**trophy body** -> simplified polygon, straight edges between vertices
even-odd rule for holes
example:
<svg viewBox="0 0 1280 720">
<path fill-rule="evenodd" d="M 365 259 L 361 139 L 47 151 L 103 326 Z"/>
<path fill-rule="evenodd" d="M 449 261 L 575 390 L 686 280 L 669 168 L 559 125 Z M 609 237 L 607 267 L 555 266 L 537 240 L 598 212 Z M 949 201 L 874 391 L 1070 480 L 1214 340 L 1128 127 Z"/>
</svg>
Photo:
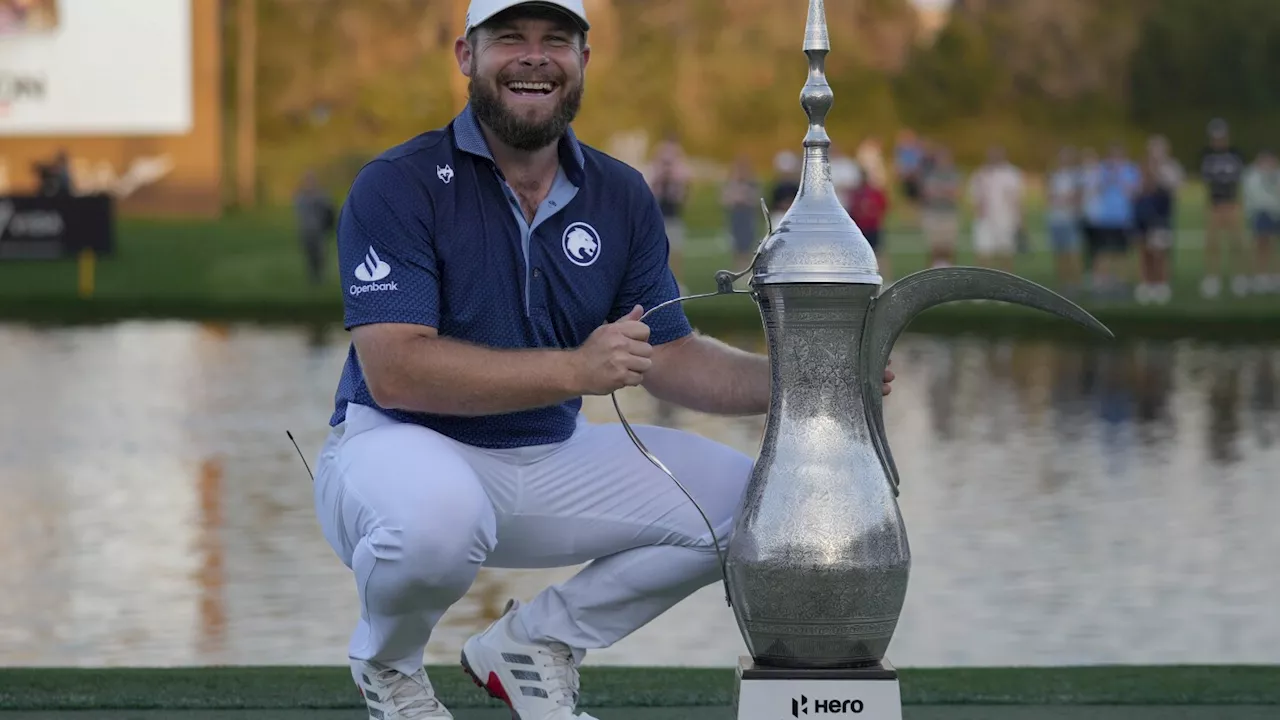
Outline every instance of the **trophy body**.
<svg viewBox="0 0 1280 720">
<path fill-rule="evenodd" d="M 903 519 L 867 422 L 859 355 L 865 321 L 876 285 L 854 283 L 762 285 L 757 294 L 765 326 L 774 383 L 761 449 L 726 558 L 726 571 L 739 623 L 749 651 L 758 664 L 794 668 L 849 668 L 874 665 L 883 658 L 897 623 L 905 595 L 911 557 Z"/>
<path fill-rule="evenodd" d="M 949 301 L 991 299 L 1037 308 L 1109 335 L 1109 331 L 1074 302 L 1012 274 L 977 268 L 938 268 L 912 274 L 882 291 L 875 253 L 838 198 L 832 182 L 825 119 L 834 99 L 823 69 L 829 43 L 823 0 L 809 0 L 804 49 L 810 70 L 799 100 L 809 120 L 800 188 L 792 206 L 758 248 L 751 266 L 751 293 L 761 312 L 771 366 L 771 398 L 760 450 L 724 560 L 726 594 L 751 656 L 739 659 L 735 700 L 738 720 L 772 720 L 816 714 L 853 715 L 870 720 L 901 720 L 898 674 L 886 657 L 905 599 L 911 560 L 906 530 L 897 501 L 900 481 L 884 429 L 881 387 L 890 349 L 910 320 L 924 310 Z"/>
</svg>

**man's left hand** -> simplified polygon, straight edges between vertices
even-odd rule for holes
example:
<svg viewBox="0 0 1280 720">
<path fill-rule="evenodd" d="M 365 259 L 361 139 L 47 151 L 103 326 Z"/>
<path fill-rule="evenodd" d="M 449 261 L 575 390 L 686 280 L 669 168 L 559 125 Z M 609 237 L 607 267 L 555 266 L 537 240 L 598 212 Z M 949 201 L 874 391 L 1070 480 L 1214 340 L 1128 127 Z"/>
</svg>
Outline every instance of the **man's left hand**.
<svg viewBox="0 0 1280 720">
<path fill-rule="evenodd" d="M 888 396 L 892 391 L 891 383 L 895 378 L 895 374 L 886 367 L 883 380 L 882 391 L 883 396 Z M 888 365 L 892 363 L 892 359 L 890 359 L 887 364 Z"/>
</svg>

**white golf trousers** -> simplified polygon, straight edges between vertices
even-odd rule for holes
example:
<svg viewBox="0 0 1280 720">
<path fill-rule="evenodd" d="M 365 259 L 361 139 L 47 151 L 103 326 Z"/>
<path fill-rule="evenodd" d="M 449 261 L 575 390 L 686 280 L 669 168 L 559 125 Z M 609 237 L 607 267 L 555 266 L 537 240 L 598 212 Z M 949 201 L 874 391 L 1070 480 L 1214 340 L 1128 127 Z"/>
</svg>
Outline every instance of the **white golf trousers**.
<svg viewBox="0 0 1280 720">
<path fill-rule="evenodd" d="M 572 438 L 560 444 L 494 451 L 462 444 L 424 427 L 398 422 L 369 407 L 350 405 L 345 423 L 332 430 L 319 456 L 314 499 L 323 535 L 354 576 L 362 614 L 347 649 L 352 659 L 376 661 L 410 674 L 420 668 L 433 626 L 468 591 L 480 567 L 549 568 L 591 563 L 565 583 L 548 588 L 519 610 L 516 624 L 534 641 L 560 641 L 572 648 L 579 663 L 588 649 L 608 647 L 721 576 L 707 524 L 680 489 L 637 450 L 620 424 L 590 424 L 582 418 Z M 732 448 L 687 432 L 652 426 L 632 426 L 638 436 L 701 504 L 725 548 L 754 461 Z"/>
</svg>

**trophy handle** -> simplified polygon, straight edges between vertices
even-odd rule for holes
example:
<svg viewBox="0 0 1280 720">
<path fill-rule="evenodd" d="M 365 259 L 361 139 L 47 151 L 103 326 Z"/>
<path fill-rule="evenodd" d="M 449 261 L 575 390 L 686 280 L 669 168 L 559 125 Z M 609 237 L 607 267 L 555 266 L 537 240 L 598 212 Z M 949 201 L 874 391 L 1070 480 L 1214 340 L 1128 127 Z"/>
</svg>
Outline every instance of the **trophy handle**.
<svg viewBox="0 0 1280 720">
<path fill-rule="evenodd" d="M 634 431 L 624 414 L 618 402 L 616 392 L 610 394 L 617 415 L 626 433 L 638 450 L 656 467 L 670 478 L 691 502 L 699 513 L 707 526 L 713 540 L 724 585 L 726 603 L 732 608 L 733 603 L 728 582 L 726 559 L 714 527 L 705 512 L 691 494 L 666 466 L 647 447 Z M 687 301 L 734 294 L 751 294 L 750 291 L 737 290 L 733 289 L 733 283 L 753 269 L 755 262 L 755 258 L 746 269 L 739 272 L 724 270 L 718 271 L 715 276 L 717 289 L 712 292 L 684 296 L 663 302 L 644 312 L 640 319 L 642 321 L 653 313 L 670 305 Z"/>
<path fill-rule="evenodd" d="M 883 415 L 883 398 L 880 387 L 892 347 L 909 322 L 926 309 L 949 302 L 980 299 L 995 300 L 1039 309 L 1069 320 L 1111 338 L 1113 333 L 1089 313 L 1068 299 L 1038 284 L 1007 272 L 975 267 L 949 267 L 928 269 L 906 276 L 886 289 L 873 300 L 862 347 L 865 405 L 873 440 L 896 497 L 899 492 L 900 479 L 887 438 Z"/>
<path fill-rule="evenodd" d="M 763 213 L 766 227 L 766 235 L 758 244 L 750 262 L 743 270 L 737 272 L 722 270 L 716 272 L 715 277 L 717 288 L 716 292 L 711 294 L 728 294 L 736 292 L 743 292 L 747 294 L 752 294 L 748 291 L 734 291 L 732 286 L 734 282 L 753 271 L 758 260 L 761 250 L 768 239 L 773 234 L 772 219 L 765 198 L 760 198 L 760 206 Z"/>
<path fill-rule="evenodd" d="M 689 492 L 667 467 L 646 447 L 630 425 L 620 407 L 615 393 L 610 393 L 615 410 L 626 433 L 640 452 L 656 467 L 670 478 L 686 496 L 698 511 L 708 528 L 714 543 L 724 585 L 726 602 L 731 608 L 733 604 L 728 579 L 726 560 L 714 527 L 705 512 Z M 685 296 L 666 301 L 644 312 L 640 319 L 642 321 L 654 312 L 673 304 L 723 295 L 740 294 L 754 295 L 753 291 L 733 289 L 734 282 L 751 272 L 755 266 L 764 243 L 773 233 L 772 221 L 766 201 L 761 197 L 760 204 L 764 214 L 767 231 L 765 237 L 757 246 L 756 251 L 747 267 L 740 271 L 719 270 L 715 273 L 716 291 Z"/>
</svg>

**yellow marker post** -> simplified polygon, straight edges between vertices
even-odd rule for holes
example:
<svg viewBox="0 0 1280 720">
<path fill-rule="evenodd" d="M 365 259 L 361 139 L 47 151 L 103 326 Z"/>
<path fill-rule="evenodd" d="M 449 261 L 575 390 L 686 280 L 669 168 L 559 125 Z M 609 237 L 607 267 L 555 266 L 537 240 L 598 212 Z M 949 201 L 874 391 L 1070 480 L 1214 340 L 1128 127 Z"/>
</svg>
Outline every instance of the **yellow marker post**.
<svg viewBox="0 0 1280 720">
<path fill-rule="evenodd" d="M 86 299 L 92 297 L 95 289 L 96 271 L 96 256 L 92 248 L 83 248 L 78 256 L 78 278 L 79 298 Z"/>
</svg>

